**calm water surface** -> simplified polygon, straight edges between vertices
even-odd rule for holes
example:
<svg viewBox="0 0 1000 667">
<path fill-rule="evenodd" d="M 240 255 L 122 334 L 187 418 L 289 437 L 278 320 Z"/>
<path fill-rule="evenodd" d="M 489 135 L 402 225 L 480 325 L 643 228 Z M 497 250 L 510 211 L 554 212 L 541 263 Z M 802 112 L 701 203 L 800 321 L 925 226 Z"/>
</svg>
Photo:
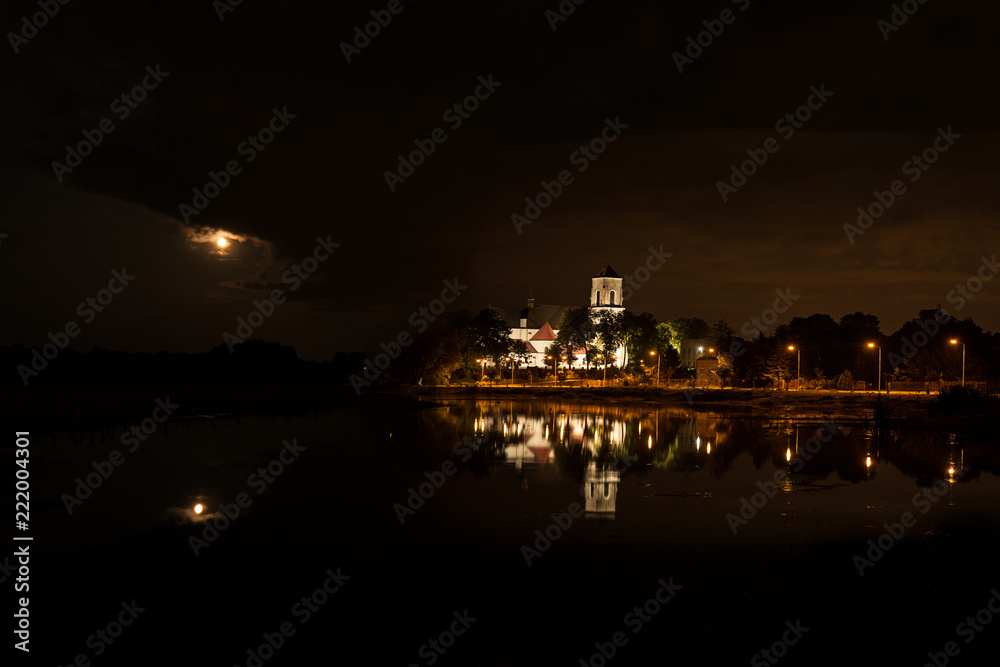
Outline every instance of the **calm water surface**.
<svg viewBox="0 0 1000 667">
<path fill-rule="evenodd" d="M 960 642 L 963 664 L 977 664 L 992 654 L 1000 622 L 965 642 L 955 625 L 982 609 L 1000 580 L 996 567 L 1000 510 L 1000 457 L 994 440 L 943 433 L 878 432 L 862 423 L 739 418 L 672 407 L 631 407 L 537 401 L 455 401 L 423 410 L 376 405 L 296 418 L 203 419 L 169 423 L 141 445 L 69 515 L 65 498 L 112 449 L 124 449 L 116 436 L 101 442 L 62 433 L 41 444 L 46 473 L 35 482 L 39 497 L 57 500 L 35 508 L 53 530 L 46 540 L 45 620 L 63 629 L 50 645 L 56 661 L 95 651 L 85 642 L 123 600 L 148 601 L 147 613 L 100 660 L 129 662 L 153 645 L 164 662 L 192 658 L 182 638 L 193 631 L 201 639 L 193 664 L 248 664 L 248 651 L 287 620 L 297 631 L 263 664 L 310 664 L 319 656 L 333 658 L 355 644 L 376 664 L 601 664 L 591 656 L 621 631 L 611 664 L 656 664 L 693 660 L 744 664 L 780 638 L 791 621 L 810 628 L 782 660 L 790 665 L 835 662 L 921 664 L 948 641 Z M 351 578 L 304 622 L 293 606 L 338 568 Z M 440 654 L 429 646 L 465 609 L 476 620 Z M 670 579 L 680 587 L 669 603 L 645 606 Z M 232 521 L 220 514 L 242 495 L 250 501 Z M 910 523 L 888 537 L 886 524 Z"/>
</svg>

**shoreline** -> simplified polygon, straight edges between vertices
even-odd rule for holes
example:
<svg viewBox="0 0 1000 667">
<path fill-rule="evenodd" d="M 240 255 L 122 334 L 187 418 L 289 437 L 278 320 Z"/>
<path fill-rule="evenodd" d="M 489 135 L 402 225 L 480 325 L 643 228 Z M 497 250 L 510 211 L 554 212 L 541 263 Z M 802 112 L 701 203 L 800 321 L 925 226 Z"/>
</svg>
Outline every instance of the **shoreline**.
<svg viewBox="0 0 1000 667">
<path fill-rule="evenodd" d="M 997 414 L 942 416 L 937 410 L 937 394 L 859 392 L 823 390 L 784 391 L 741 389 L 678 390 L 647 387 L 525 387 L 439 386 L 386 388 L 357 394 L 348 386 L 297 384 L 240 385 L 156 385 L 76 385 L 40 387 L 23 391 L 0 389 L 0 415 L 21 430 L 30 429 L 46 432 L 77 429 L 99 429 L 131 424 L 150 416 L 156 400 L 168 398 L 179 406 L 175 419 L 206 419 L 230 417 L 314 413 L 346 407 L 404 410 L 423 409 L 450 400 L 525 401 L 551 401 L 628 406 L 661 406 L 724 414 L 729 417 L 791 418 L 815 420 L 838 419 L 843 421 L 875 423 L 882 427 L 984 432 L 993 427 Z"/>
</svg>

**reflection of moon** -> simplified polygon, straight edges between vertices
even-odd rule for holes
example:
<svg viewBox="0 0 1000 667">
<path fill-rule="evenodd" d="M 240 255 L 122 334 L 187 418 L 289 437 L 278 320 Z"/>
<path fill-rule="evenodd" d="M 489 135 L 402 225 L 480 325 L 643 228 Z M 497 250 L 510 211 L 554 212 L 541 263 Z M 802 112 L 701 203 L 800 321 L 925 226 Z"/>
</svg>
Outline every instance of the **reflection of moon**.
<svg viewBox="0 0 1000 667">
<path fill-rule="evenodd" d="M 221 248 L 225 248 L 227 244 L 228 243 L 226 238 L 222 237 L 219 237 L 217 241 L 217 245 Z"/>
</svg>

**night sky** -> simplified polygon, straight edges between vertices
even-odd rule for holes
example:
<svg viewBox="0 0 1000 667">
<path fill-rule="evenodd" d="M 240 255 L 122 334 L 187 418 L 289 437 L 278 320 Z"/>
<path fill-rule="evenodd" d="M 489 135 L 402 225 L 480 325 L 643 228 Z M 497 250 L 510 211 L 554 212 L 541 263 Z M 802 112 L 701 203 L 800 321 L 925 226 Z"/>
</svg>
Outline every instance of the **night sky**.
<svg viewBox="0 0 1000 667">
<path fill-rule="evenodd" d="M 36 30 L 21 19 L 39 12 L 37 3 L 19 0 L 4 4 L 0 110 L 6 135 L 0 166 L 0 269 L 5 293 L 0 344 L 40 345 L 72 320 L 81 326 L 72 346 L 85 352 L 95 345 L 129 351 L 207 351 L 275 289 L 287 298 L 253 335 L 293 346 L 306 359 L 328 359 L 336 350 L 371 350 L 411 328 L 408 316 L 440 295 L 447 279 L 469 286 L 451 308 L 522 305 L 531 291 L 538 303 L 581 305 L 588 301 L 589 280 L 607 261 L 623 276 L 646 264 L 651 247 L 672 254 L 625 305 L 658 317 L 726 318 L 735 329 L 773 303 L 778 288 L 800 296 L 783 318 L 864 311 L 880 317 L 885 334 L 936 304 L 991 331 L 1000 330 L 1000 291 L 991 281 L 956 313 L 948 295 L 997 253 L 1000 189 L 996 188 L 1000 68 L 996 50 L 997 2 L 928 0 L 896 30 L 889 1 L 779 5 L 751 0 L 681 3 L 587 1 L 556 22 L 557 2 L 267 2 L 69 2 Z M 898 178 L 905 191 L 853 244 L 845 228 Z M 531 224 L 517 229 L 512 218 L 565 170 L 572 179 Z M 134 279 L 89 321 L 76 309 L 124 268 Z M 317 248 L 317 236 L 339 245 L 294 291 L 287 271 Z M 444 139 L 404 181 L 387 184 L 386 173 L 433 135 Z M 749 152 L 768 157 L 725 201 L 718 187 Z M 197 215 L 183 208 L 230 163 L 235 173 Z M 373 11 L 392 18 L 365 47 L 343 52 Z M 906 164 L 950 130 L 951 138 L 926 171 Z M 610 125 L 621 131 L 594 160 L 577 153 Z M 76 163 L 66 150 L 85 141 L 85 132 L 101 141 Z M 777 122 L 812 99 L 798 130 Z M 482 97 L 464 118 L 452 109 L 478 90 Z M 269 125 L 278 130 L 258 149 L 247 139 Z M 687 40 L 704 32 L 700 56 Z"/>
</svg>

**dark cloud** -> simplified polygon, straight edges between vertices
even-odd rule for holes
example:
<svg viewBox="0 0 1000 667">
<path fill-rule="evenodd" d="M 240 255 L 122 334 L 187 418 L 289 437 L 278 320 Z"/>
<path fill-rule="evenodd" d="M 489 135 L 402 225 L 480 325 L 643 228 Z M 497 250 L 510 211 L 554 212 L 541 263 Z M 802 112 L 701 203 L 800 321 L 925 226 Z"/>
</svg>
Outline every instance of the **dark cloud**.
<svg viewBox="0 0 1000 667">
<path fill-rule="evenodd" d="M 873 312 L 888 329 L 940 302 L 996 251 L 998 196 L 990 181 L 997 155 L 998 62 L 990 40 L 1000 12 L 995 3 L 927 3 L 886 41 L 875 24 L 892 6 L 859 2 L 789 8 L 754 2 L 742 13 L 735 3 L 584 3 L 553 32 L 543 13 L 559 3 L 403 3 L 404 10 L 348 64 L 338 46 L 385 3 L 242 3 L 221 22 L 210 4 L 68 4 L 17 53 L 3 52 L 5 143 L 0 265 L 6 284 L 18 284 L 3 342 L 34 344 L 74 315 L 74 307 L 117 266 L 137 267 L 137 282 L 80 337 L 79 343 L 140 350 L 209 348 L 327 234 L 342 246 L 259 331 L 314 358 L 394 337 L 411 312 L 438 295 L 443 281 L 456 277 L 470 286 L 458 305 L 519 304 L 531 290 L 543 303 L 583 303 L 590 277 L 607 259 L 623 275 L 641 265 L 653 245 L 674 254 L 628 304 L 661 317 L 694 316 L 740 323 L 768 306 L 775 289 L 790 287 L 802 294 L 793 314 Z M 963 136 L 853 245 L 842 226 L 901 174 L 902 165 L 948 125 Z M 509 218 L 564 169 L 574 170 L 574 183 L 531 225 L 518 234 Z M 716 184 L 770 136 L 782 147 L 725 203 Z M 438 127 L 449 137 L 392 193 L 383 174 Z M 672 56 L 725 8 L 734 8 L 735 20 L 680 74 Z M 116 128 L 60 183 L 51 164 L 108 116 Z M 606 118 L 620 117 L 629 129 L 581 174 L 570 162 L 570 154 L 599 134 Z M 791 139 L 781 138 L 774 122 L 803 104 L 820 84 L 835 93 Z M 233 159 L 242 167 L 205 209 L 185 223 L 179 208 Z M 479 77 L 491 75 L 502 84 L 454 131 L 441 113 L 474 92 Z M 169 74 L 125 119 L 117 119 L 111 105 L 158 65 Z M 285 107 L 295 117 L 251 163 L 239 147 Z M 1000 329 L 992 284 L 962 311 L 990 330 Z M 18 2 L 3 9 L 4 26 L 16 26 L 36 5 Z M 222 254 L 209 241 L 220 230 L 238 241 Z"/>
</svg>

